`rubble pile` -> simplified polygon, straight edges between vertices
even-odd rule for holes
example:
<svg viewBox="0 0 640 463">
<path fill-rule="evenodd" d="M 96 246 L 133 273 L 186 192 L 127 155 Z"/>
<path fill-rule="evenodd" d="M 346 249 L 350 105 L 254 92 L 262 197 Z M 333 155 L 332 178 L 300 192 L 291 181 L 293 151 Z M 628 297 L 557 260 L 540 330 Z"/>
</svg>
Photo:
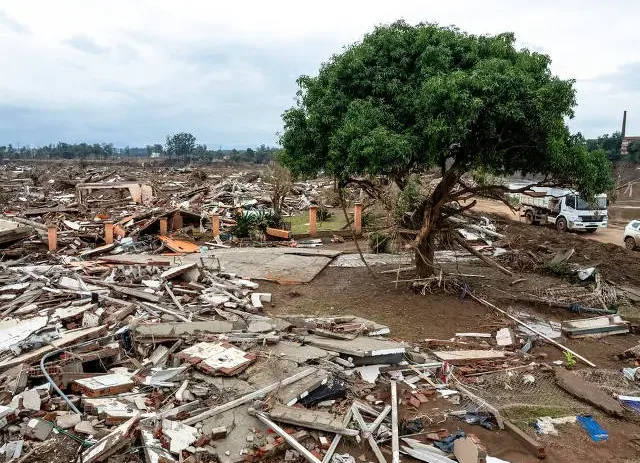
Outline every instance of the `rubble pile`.
<svg viewBox="0 0 640 463">
<path fill-rule="evenodd" d="M 507 371 L 518 381 L 540 382 L 551 367 L 537 364 L 534 346 L 548 338 L 532 325 L 518 330 L 501 323 L 489 332 L 460 333 L 450 340 L 429 339 L 413 345 L 391 339 L 389 327 L 355 316 L 266 316 L 263 308 L 277 302 L 255 282 L 225 270 L 214 257 L 168 259 L 161 255 L 123 254 L 117 262 L 99 256 L 93 260 L 61 255 L 36 255 L 0 264 L 0 298 L 4 301 L 0 326 L 0 389 L 2 396 L 0 431 L 7 461 L 54 446 L 69 450 L 66 461 L 114 463 L 125 455 L 149 462 L 207 462 L 308 461 L 312 462 L 399 461 L 400 454 L 427 461 L 488 461 L 487 450 L 475 433 L 431 431 L 433 423 L 452 418 L 490 429 L 505 428 L 540 455 L 545 447 L 516 427 L 490 402 L 498 398 L 482 394 L 483 377 Z M 587 396 L 596 407 L 608 398 L 609 412 L 621 417 L 626 410 L 602 391 Z M 562 375 L 562 387 L 572 388 L 572 372 Z M 575 377 L 584 392 L 586 380 Z M 353 439 L 360 449 L 353 455 Z"/>
<path fill-rule="evenodd" d="M 0 460 L 28 463 L 31 456 L 52 452 L 52 461 L 103 462 L 292 462 L 333 463 L 423 461 L 472 463 L 497 462 L 483 436 L 494 430 L 540 459 L 546 455 L 546 445 L 533 434 L 559 433 L 555 426 L 582 426 L 594 442 L 608 439 L 607 431 L 593 411 L 622 420 L 640 410 L 639 369 L 570 371 L 579 366 L 596 364 L 570 347 L 565 339 L 629 334 L 634 326 L 613 309 L 632 289 L 623 290 L 603 279 L 594 267 L 569 269 L 578 280 L 532 291 L 516 271 L 532 271 L 548 264 L 544 255 L 512 249 L 488 219 L 448 218 L 460 249 L 437 251 L 439 265 L 454 264 L 455 272 L 410 280 L 421 292 L 447 291 L 487 307 L 491 315 L 480 321 L 476 332 L 459 332 L 447 339 L 431 338 L 426 317 L 423 340 L 409 343 L 394 339 L 390 327 L 356 315 L 274 315 L 268 310 L 279 302 L 257 282 L 308 283 L 329 264 L 342 269 L 365 265 L 394 265 L 397 285 L 402 265 L 414 264 L 408 255 L 341 255 L 341 251 L 279 247 L 232 247 L 227 233 L 238 214 L 253 214 L 270 207 L 269 186 L 257 175 L 198 176 L 186 169 L 160 173 L 134 171 L 126 176 L 111 169 L 77 170 L 69 168 L 41 179 L 13 170 L 0 171 L 2 194 L 10 197 L 0 224 L 0 246 L 5 248 L 0 270 Z M 525 287 L 516 300 L 567 308 L 575 316 L 555 324 L 526 311 L 499 308 L 471 289 L 468 279 L 487 276 L 459 272 L 459 263 L 493 268 L 512 290 Z M 291 210 L 307 208 L 325 185 L 319 182 L 295 184 L 286 206 Z M 555 411 L 554 416 L 536 416 L 530 421 L 518 420 L 518 408 Z M 640 361 L 640 346 L 626 348 L 618 356 L 624 362 Z M 551 268 L 563 270 L 572 252 L 553 255 Z M 554 346 L 565 360 L 547 362 L 547 346 Z"/>
<path fill-rule="evenodd" d="M 16 256 L 33 251 L 46 244 L 49 230 L 54 228 L 59 252 L 74 256 L 98 248 L 98 252 L 111 251 L 111 239 L 115 240 L 117 251 L 157 249 L 161 244 L 150 235 L 169 234 L 186 238 L 191 242 L 196 242 L 202 233 L 213 228 L 212 215 L 217 217 L 216 230 L 224 241 L 233 238 L 227 231 L 235 225 L 237 216 L 268 215 L 272 213 L 271 195 L 272 186 L 257 173 L 234 172 L 228 175 L 212 174 L 187 168 L 175 169 L 122 170 L 111 168 L 81 170 L 73 167 L 46 170 L 27 167 L 5 167 L 0 172 L 0 191 L 5 219 L 0 224 L 0 247 L 6 248 L 9 254 Z M 319 201 L 326 189 L 331 187 L 330 181 L 317 180 L 309 182 L 297 182 L 292 185 L 283 203 L 283 214 L 294 214 Z M 162 219 L 167 220 L 167 228 L 161 228 Z M 213 246 L 222 244 L 219 237 Z"/>
</svg>

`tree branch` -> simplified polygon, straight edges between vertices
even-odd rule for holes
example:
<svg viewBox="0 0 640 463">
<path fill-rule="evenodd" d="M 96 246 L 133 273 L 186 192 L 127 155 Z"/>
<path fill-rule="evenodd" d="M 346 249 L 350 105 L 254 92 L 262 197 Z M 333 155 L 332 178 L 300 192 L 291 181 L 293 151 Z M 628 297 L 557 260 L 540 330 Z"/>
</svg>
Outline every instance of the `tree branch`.
<svg viewBox="0 0 640 463">
<path fill-rule="evenodd" d="M 470 203 L 458 209 L 452 208 L 447 208 L 446 207 L 447 211 L 441 214 L 442 219 L 445 219 L 453 215 L 461 214 L 470 209 L 474 207 L 477 203 L 475 200 Z"/>
<path fill-rule="evenodd" d="M 454 234 L 453 239 L 459 244 L 473 255 L 489 265 L 495 267 L 501 272 L 509 276 L 513 276 L 514 273 L 500 265 L 496 262 L 490 259 L 482 254 L 476 250 L 468 243 L 465 240 Z"/>
</svg>

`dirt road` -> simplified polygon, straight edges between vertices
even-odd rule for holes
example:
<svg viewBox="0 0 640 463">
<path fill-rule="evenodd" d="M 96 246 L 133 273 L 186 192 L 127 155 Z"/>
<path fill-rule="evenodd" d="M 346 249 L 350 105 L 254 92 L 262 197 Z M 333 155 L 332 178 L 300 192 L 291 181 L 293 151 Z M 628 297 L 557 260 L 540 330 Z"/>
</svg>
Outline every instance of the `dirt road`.
<svg viewBox="0 0 640 463">
<path fill-rule="evenodd" d="M 611 243 L 619 246 L 624 247 L 623 239 L 622 235 L 626 224 L 618 223 L 610 223 L 606 229 L 601 229 L 592 234 L 583 232 L 572 232 L 585 238 L 604 243 Z M 484 212 L 499 215 L 512 220 L 524 223 L 524 218 L 520 217 L 519 212 L 513 212 L 504 204 L 498 201 L 486 199 L 477 199 L 477 204 L 473 209 L 478 212 Z M 549 224 L 547 227 L 552 228 Z"/>
</svg>

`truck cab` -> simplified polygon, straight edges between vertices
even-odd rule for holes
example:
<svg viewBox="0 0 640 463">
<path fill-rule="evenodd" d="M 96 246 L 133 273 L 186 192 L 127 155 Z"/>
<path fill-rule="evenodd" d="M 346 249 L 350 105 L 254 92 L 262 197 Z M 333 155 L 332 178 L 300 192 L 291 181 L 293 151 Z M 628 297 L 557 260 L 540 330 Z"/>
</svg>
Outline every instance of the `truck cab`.
<svg viewBox="0 0 640 463">
<path fill-rule="evenodd" d="M 559 205 L 558 212 L 553 221 L 549 217 L 549 222 L 554 223 L 559 231 L 572 230 L 582 230 L 593 233 L 599 228 L 606 228 L 608 223 L 607 198 L 604 194 L 595 196 L 593 201 L 589 202 L 574 193 L 558 198 Z"/>
<path fill-rule="evenodd" d="M 554 224 L 558 231 L 581 230 L 593 233 L 599 228 L 606 228 L 608 223 L 608 216 L 607 209 L 608 205 L 606 193 L 597 195 L 590 201 L 585 200 L 577 192 L 567 189 L 533 187 L 531 192 L 520 194 L 518 198 L 522 206 L 523 215 L 528 223 L 535 225 L 542 223 Z"/>
</svg>

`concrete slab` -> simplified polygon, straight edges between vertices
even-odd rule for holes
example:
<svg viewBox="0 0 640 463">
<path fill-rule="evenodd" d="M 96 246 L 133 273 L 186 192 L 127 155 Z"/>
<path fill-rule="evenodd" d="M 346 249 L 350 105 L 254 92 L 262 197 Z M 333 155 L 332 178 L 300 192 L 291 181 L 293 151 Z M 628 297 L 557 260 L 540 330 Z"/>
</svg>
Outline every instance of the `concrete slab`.
<svg viewBox="0 0 640 463">
<path fill-rule="evenodd" d="M 140 338 L 146 338 L 158 340 L 161 339 L 177 339 L 186 336 L 195 336 L 201 333 L 211 333 L 216 334 L 223 333 L 227 333 L 233 330 L 233 323 L 225 321 L 205 321 L 201 322 L 182 322 L 160 323 L 148 323 L 138 325 L 135 329 L 135 335 Z"/>
<path fill-rule="evenodd" d="M 326 350 L 309 345 L 303 345 L 291 342 L 282 341 L 272 346 L 261 346 L 256 349 L 270 356 L 276 356 L 277 358 L 294 361 L 299 364 L 303 364 L 310 361 L 322 359 L 330 357 L 330 355 Z"/>
<path fill-rule="evenodd" d="M 225 399 L 231 400 L 248 394 L 258 389 L 246 381 L 235 377 L 215 377 L 199 372 L 193 372 L 193 378 L 199 381 L 202 381 L 215 387 L 219 392 L 225 396 Z"/>
<path fill-rule="evenodd" d="M 406 352 L 406 345 L 393 341 L 382 339 L 363 337 L 361 336 L 351 340 L 332 339 L 315 335 L 310 335 L 305 337 L 305 342 L 314 346 L 328 350 L 348 355 L 359 357 L 370 357 L 402 353 Z"/>
<path fill-rule="evenodd" d="M 253 365 L 240 375 L 241 379 L 246 379 L 254 388 L 259 389 L 268 386 L 285 378 L 294 375 L 308 368 L 299 367 L 296 361 L 280 359 L 279 360 L 271 359 L 272 360 L 263 361 Z"/>
<path fill-rule="evenodd" d="M 558 386 L 573 396 L 581 400 L 602 410 L 608 414 L 617 417 L 623 417 L 624 410 L 618 401 L 614 399 L 600 388 L 586 381 L 577 375 L 569 371 L 562 368 L 555 369 L 555 379 Z"/>
<path fill-rule="evenodd" d="M 217 249 L 203 254 L 199 253 L 189 254 L 182 256 L 160 256 L 148 254 L 122 254 L 115 256 L 103 256 L 100 260 L 104 262 L 116 263 L 131 262 L 138 263 L 142 265 L 159 260 L 166 261 L 173 266 L 183 265 L 194 262 L 199 264 L 202 257 L 206 266 L 217 267 L 219 261 L 222 268 L 227 272 L 236 274 L 245 279 L 255 279 L 297 284 L 310 282 L 326 267 L 333 258 L 339 255 L 340 251 L 316 250 L 301 250 L 278 248 L 236 248 L 234 249 Z"/>
<path fill-rule="evenodd" d="M 323 370 L 317 370 L 316 372 L 292 384 L 280 388 L 277 392 L 277 396 L 280 401 L 288 406 L 292 406 L 305 397 L 310 393 L 319 387 L 327 383 L 330 374 Z"/>
</svg>

